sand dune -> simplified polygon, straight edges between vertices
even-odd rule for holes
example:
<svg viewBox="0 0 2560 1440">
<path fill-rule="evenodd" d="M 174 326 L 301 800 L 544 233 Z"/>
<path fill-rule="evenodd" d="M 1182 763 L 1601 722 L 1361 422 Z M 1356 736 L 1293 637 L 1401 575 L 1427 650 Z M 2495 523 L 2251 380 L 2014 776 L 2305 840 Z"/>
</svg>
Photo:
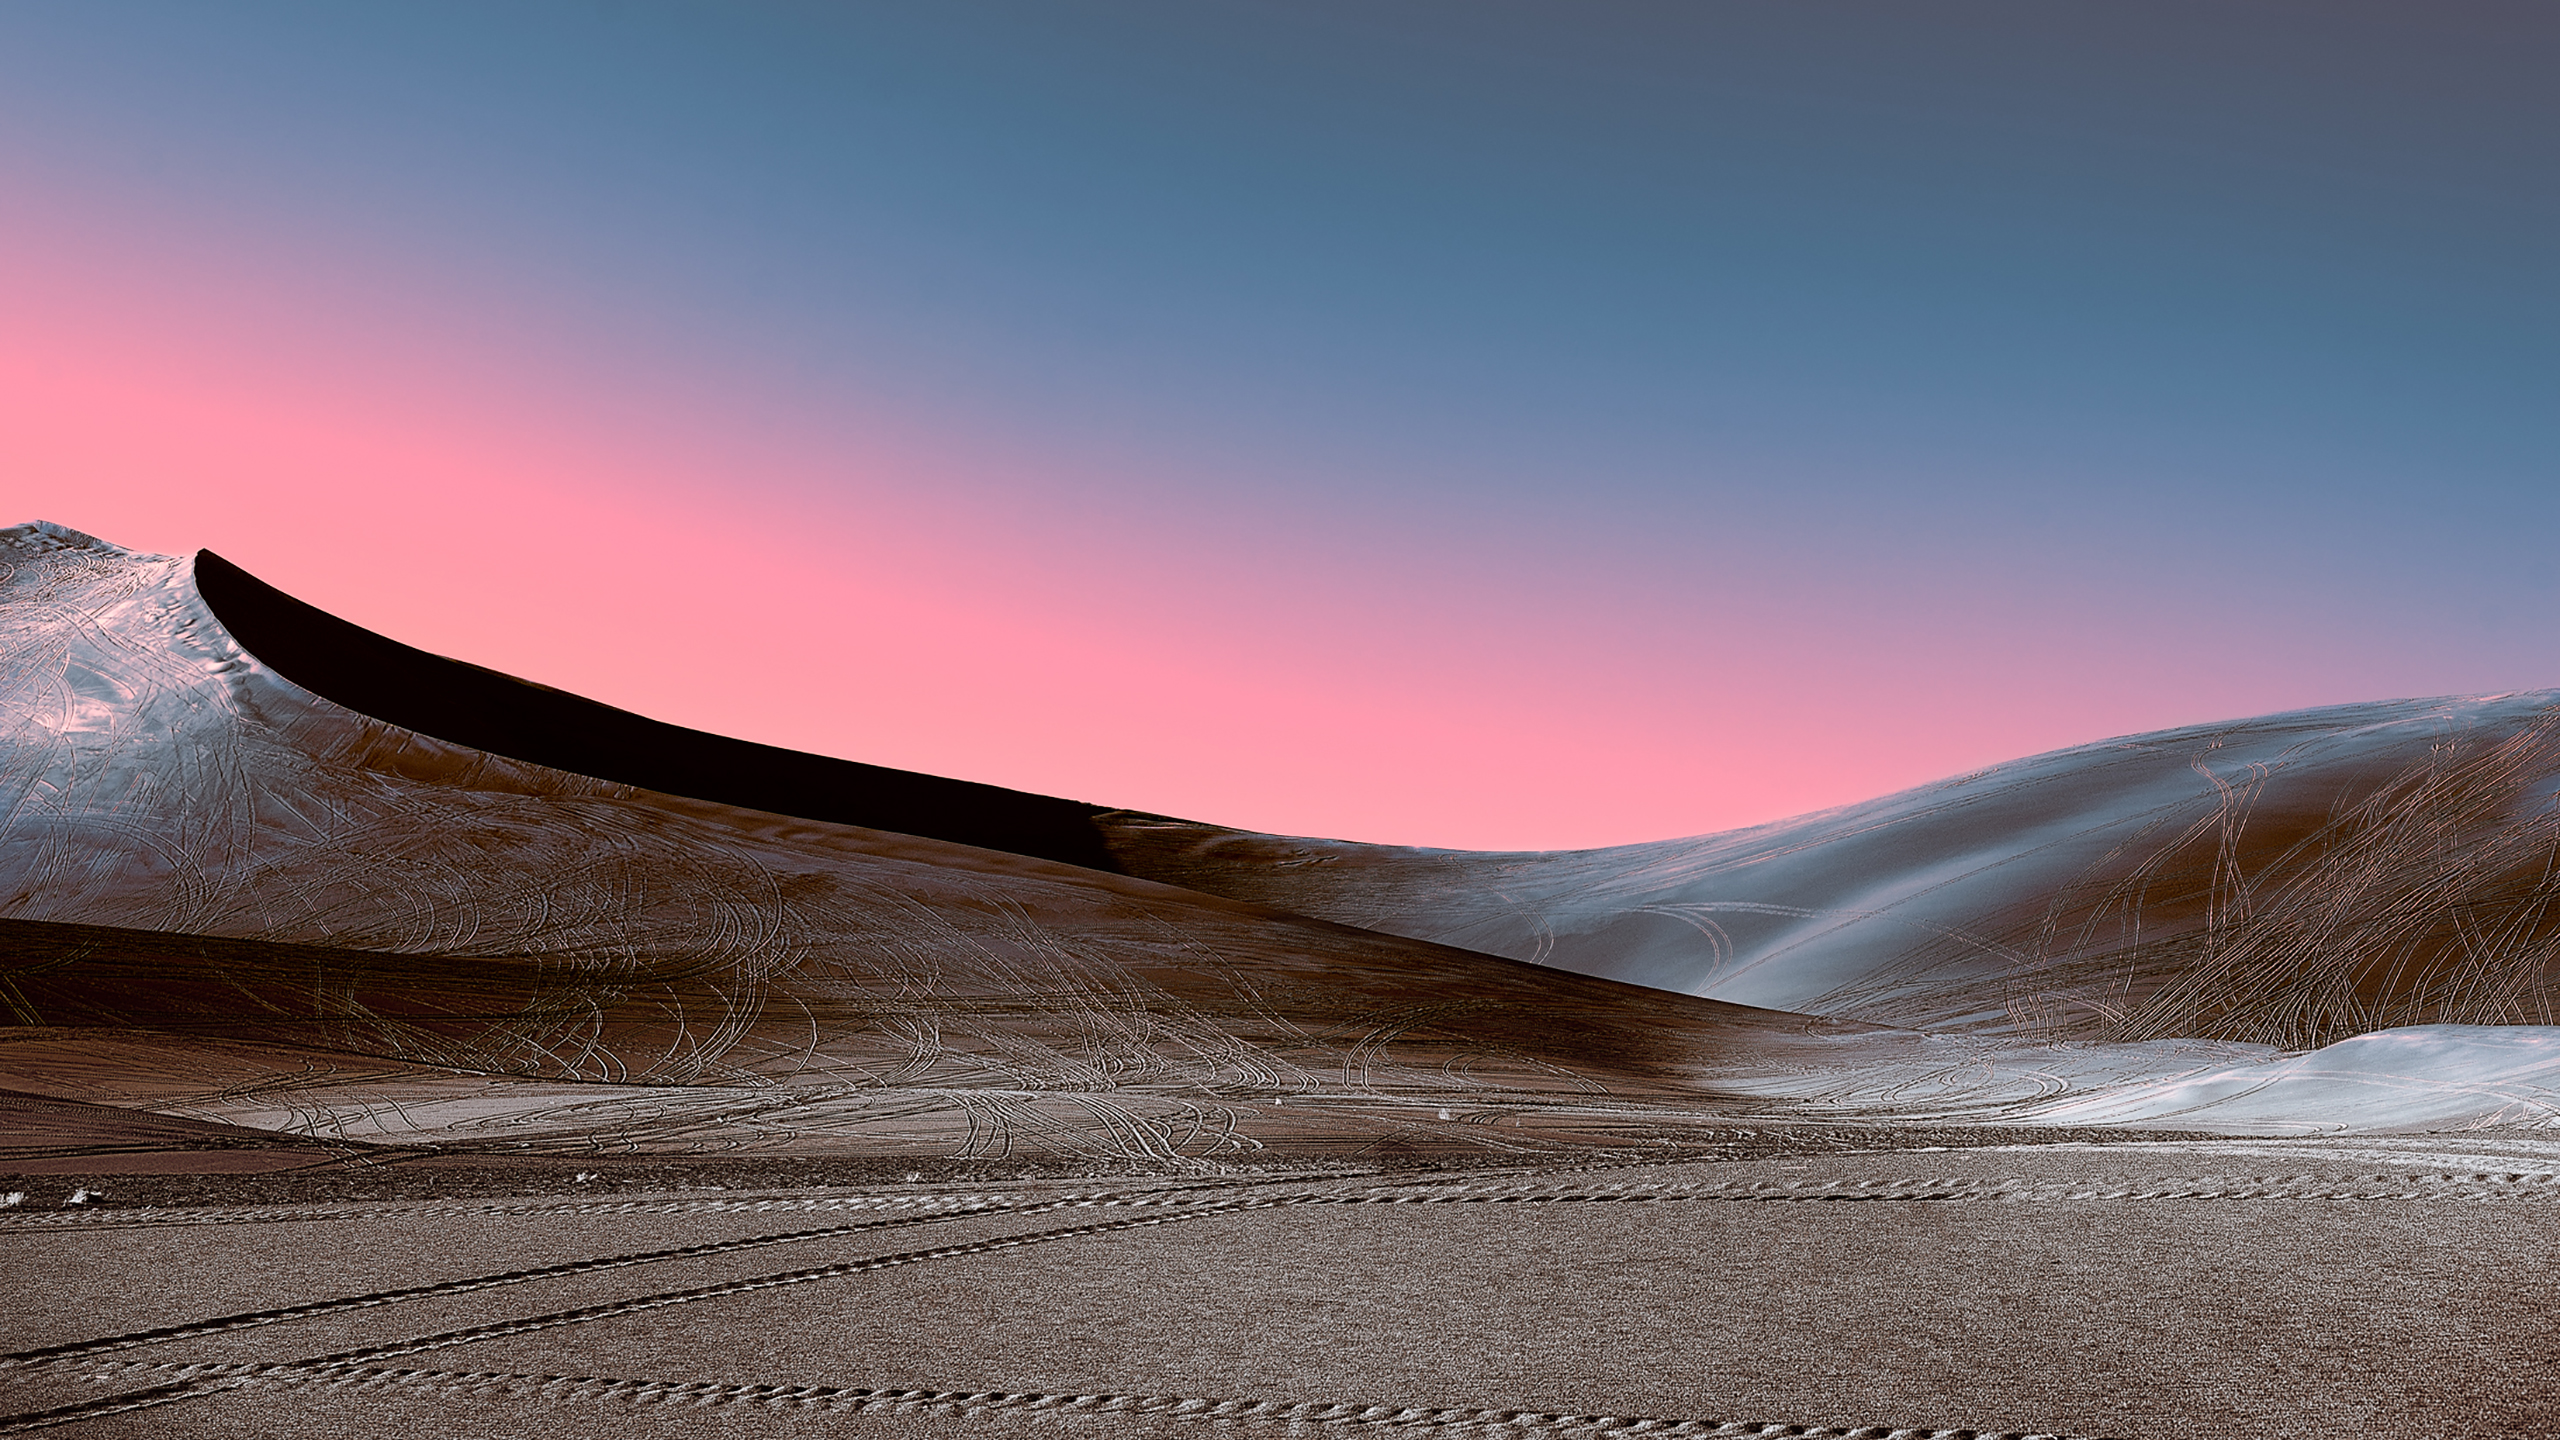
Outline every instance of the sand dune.
<svg viewBox="0 0 2560 1440">
<path fill-rule="evenodd" d="M 1818 1062 L 1870 1028 L 1663 996 L 1049 860 L 671 796 L 461 747 L 348 710 L 291 684 L 239 646 L 200 599 L 187 561 L 138 555 L 61 531 L 24 529 L 7 534 L 4 826 L 0 826 L 0 966 L 21 1024 L 19 1085 L 62 1084 L 65 1035 L 149 1036 L 181 1049 L 215 1038 L 327 1059 L 358 1057 L 406 1068 L 302 1085 L 285 1060 L 172 1102 L 195 1114 L 357 1138 L 460 1139 L 538 1147 L 845 1147 L 1205 1161 L 1293 1149 L 1531 1147 L 1674 1128 L 1736 1096 L 1719 1077 L 1769 1063 Z"/>
<path fill-rule="evenodd" d="M 1105 817 L 1115 852 L 1132 873 L 1398 934 L 1735 1002 L 1891 1024 L 2058 1040 L 2202 1037 L 2301 1049 L 2396 1025 L 2552 1023 L 2560 989 L 2560 691 L 2348 706 L 2121 739 L 2040 756 L 1864 804 L 1727 834 L 1569 853 L 1468 853 L 1267 836 L 1141 816 Z"/>
<path fill-rule="evenodd" d="M 2139 1125 L 2250 1132 L 2539 1124 L 2556 1114 L 2518 1047 L 2552 1014 L 2555 695 L 2355 706 L 2083 747 L 1844 810 L 1722 836 L 1584 852 L 1478 855 L 1262 836 L 720 741 L 392 644 L 299 605 L 213 558 L 151 557 L 40 524 L 0 533 L 0 993 L 19 1024 L 0 1035 L 0 1086 L 349 1142 L 567 1152 L 962 1154 L 1216 1165 L 1272 1154 L 1497 1153 L 1671 1144 L 1738 1122 Z M 363 713 L 296 683 L 241 642 L 228 613 L 342 693 L 515 755 Z M 817 817 L 742 806 L 803 784 Z M 1089 839 L 1118 870 L 1075 862 Z"/>
</svg>

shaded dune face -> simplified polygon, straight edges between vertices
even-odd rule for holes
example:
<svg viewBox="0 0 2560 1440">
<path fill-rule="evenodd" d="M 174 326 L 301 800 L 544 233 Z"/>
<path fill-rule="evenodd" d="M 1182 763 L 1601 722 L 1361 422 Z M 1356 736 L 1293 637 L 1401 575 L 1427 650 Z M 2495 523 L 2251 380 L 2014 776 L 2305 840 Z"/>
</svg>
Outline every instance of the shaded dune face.
<svg viewBox="0 0 2560 1440">
<path fill-rule="evenodd" d="M 1104 870 L 1116 868 L 1092 820 L 1102 807 L 986 785 L 801 753 L 674 726 L 392 641 L 292 598 L 207 550 L 195 559 L 193 583 L 211 615 L 248 653 L 302 689 L 361 714 L 463 747 L 671 794 L 1013 852 Z"/>
<path fill-rule="evenodd" d="M 8 1174 L 112 1172 L 129 1158 L 163 1161 L 173 1154 L 188 1156 L 195 1172 L 246 1172 L 295 1167 L 350 1150 L 274 1132 L 0 1089 L 0 1163 L 9 1166 Z"/>
<path fill-rule="evenodd" d="M 2132 738 L 2065 751 L 1845 809 L 1730 834 L 1580 852 L 1469 854 L 1264 836 L 1151 817 L 1106 817 L 1116 854 L 1132 873 L 1399 934 L 1429 938 L 1555 967 L 1758 1005 L 1886 1023 L 2058 1039 L 2145 1040 L 2174 1035 L 2303 1048 L 2386 1027 L 2427 1024 L 2551 1024 L 2560 981 L 2560 807 L 2560 692 L 2351 706 Z"/>
<path fill-rule="evenodd" d="M 677 797 L 460 746 L 348 709 L 294 685 L 241 646 L 200 598 L 185 560 L 135 555 L 65 531 L 0 531 L 0 654 L 0 989 L 19 1028 L 0 1036 L 0 1075 L 62 1075 L 105 1042 L 184 1050 L 222 1083 L 156 1103 L 263 1125 L 327 1111 L 343 1135 L 397 1138 L 392 1106 L 366 1100 L 357 1129 L 315 1091 L 341 1072 L 488 1109 L 493 1084 L 586 1087 L 531 1118 L 514 1111 L 509 1143 L 608 1129 L 637 1145 L 844 1144 L 1053 1148 L 1088 1155 L 1212 1154 L 1340 1139 L 1262 1100 L 1324 1098 L 1371 1117 L 1408 1104 L 1487 1106 L 1484 1134 L 1560 1105 L 1704 1103 L 1728 1070 L 1831 1048 L 1865 1029 L 1646 992 L 1041 858 Z M 671 1113 L 665 1094 L 617 1098 L 615 1087 L 696 1086 L 717 1113 Z"/>
</svg>

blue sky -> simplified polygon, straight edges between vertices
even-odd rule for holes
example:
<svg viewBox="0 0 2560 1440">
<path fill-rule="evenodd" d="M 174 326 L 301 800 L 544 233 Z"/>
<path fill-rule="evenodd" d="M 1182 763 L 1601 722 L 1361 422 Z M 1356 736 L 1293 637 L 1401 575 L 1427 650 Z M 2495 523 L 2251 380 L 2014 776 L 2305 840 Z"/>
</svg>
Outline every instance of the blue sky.
<svg viewBox="0 0 2560 1440">
<path fill-rule="evenodd" d="M 0 483 L 52 518 L 167 548 L 206 542 L 343 611 L 656 713 L 794 744 L 1275 827 L 1465 843 L 1577 843 L 1737 824 L 2106 734 L 2310 704 L 2560 683 L 2556 604 L 2560 18 L 2530 5 L 959 4 L 938 5 L 17 5 L 0 18 L 0 174 L 44 221 L 8 264 L 53 323 L 132 348 L 129 395 L 102 340 L 96 413 L 134 415 L 129 435 L 25 414 Z M 497 506 L 544 497 L 792 532 L 816 548 L 794 598 L 694 596 L 741 627 L 869 596 L 816 552 L 885 546 L 904 589 L 979 625 L 872 658 L 881 695 L 940 688 L 977 713 L 1025 700 L 945 673 L 988 636 L 1064 625 L 1113 678 L 1069 707 L 1117 721 L 1011 737 L 926 704 L 847 702 L 833 682 L 716 706 L 662 682 L 652 645 L 554 583 L 555 624 L 475 624 L 421 572 L 458 564 L 496 616 L 536 603 L 487 531 L 388 501 L 336 515 L 366 566 L 314 557 L 312 487 L 417 492 L 400 423 L 316 470 L 281 457 L 373 367 L 472 411 L 487 376 L 589 458 L 451 480 Z M 220 435 L 157 400 L 189 365 L 251 372 Z M 1205 686 L 1228 707 L 1294 717 L 1222 751 L 1170 737 L 1214 723 L 1180 697 Z M 650 467 L 610 458 L 679 428 L 699 460 Z M 847 642 L 841 631 L 776 638 L 773 665 Z M 153 326 L 199 301 L 233 319 Z"/>
</svg>

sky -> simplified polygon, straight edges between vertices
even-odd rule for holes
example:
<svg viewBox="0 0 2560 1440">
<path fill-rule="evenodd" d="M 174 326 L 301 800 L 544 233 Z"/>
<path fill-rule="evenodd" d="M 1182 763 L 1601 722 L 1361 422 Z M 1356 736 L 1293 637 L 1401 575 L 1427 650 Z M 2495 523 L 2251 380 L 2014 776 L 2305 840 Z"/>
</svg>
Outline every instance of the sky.
<svg viewBox="0 0 2560 1440">
<path fill-rule="evenodd" d="M 2109 736 L 2326 704 L 2560 685 L 2560 17 L 2543 4 L 1508 2 L 373 4 L 18 2 L 0 8 L 0 510 L 167 554 L 208 546 L 290 592 L 393 637 L 681 724 L 822 753 L 1278 832 L 1473 849 L 1635 842 L 1762 823 Z"/>
</svg>

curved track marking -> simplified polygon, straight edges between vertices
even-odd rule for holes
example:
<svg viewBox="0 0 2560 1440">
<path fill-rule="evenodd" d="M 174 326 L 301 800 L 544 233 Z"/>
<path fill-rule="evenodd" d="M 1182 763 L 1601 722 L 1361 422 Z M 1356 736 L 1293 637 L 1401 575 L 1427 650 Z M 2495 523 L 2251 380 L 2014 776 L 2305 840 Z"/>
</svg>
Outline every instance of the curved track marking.
<svg viewBox="0 0 2560 1440">
<path fill-rule="evenodd" d="M 1314 1196 L 1253 1197 L 1154 1214 L 923 1250 L 901 1252 L 630 1298 L 622 1301 L 518 1318 L 318 1357 L 275 1369 L 314 1370 L 366 1366 L 385 1359 L 484 1340 L 612 1318 L 704 1300 L 904 1266 L 930 1260 L 990 1253 L 1075 1238 L 1309 1202 Z M 0 1418 L 0 1432 L 38 1428 L 201 1397 L 245 1383 L 231 1373 L 241 1367 L 178 1367 L 192 1374 L 224 1371 L 218 1379 L 178 1381 L 47 1410 Z M 18 1364 L 65 1360 L 76 1346 L 32 1353 Z"/>
<path fill-rule="evenodd" d="M 2560 1201 L 2560 1189 L 2407 1188 L 2405 1183 L 2381 1189 L 2281 1186 L 2204 1188 L 2173 1184 L 2167 1188 L 2072 1188 L 2056 1185 L 2019 1190 L 1894 1182 L 1892 1188 L 1786 1188 L 1673 1191 L 1515 1191 L 1307 1196 L 1301 1203 L 1332 1205 L 1370 1205 L 1670 1203 L 1679 1202 L 1737 1204 L 1941 1203 L 2025 1204 L 2104 1201 L 2269 1200 L 2374 1201 L 2472 1203 L 2510 1200 Z"/>
<path fill-rule="evenodd" d="M 1155 1214 L 878 1256 L 683 1289 L 515 1319 L 324 1356 L 307 1363 L 318 1365 L 361 1365 L 415 1353 L 762 1290 L 837 1278 L 934 1260 L 992 1253 L 1076 1238 L 1311 1202 L 1315 1197 L 1283 1196 L 1210 1203 Z"/>
<path fill-rule="evenodd" d="M 0 1233 L 63 1228 L 134 1228 L 175 1225 L 466 1217 L 516 1218 L 579 1215 L 742 1214 L 1031 1204 L 1033 1197 L 1024 1193 L 989 1191 L 914 1195 L 752 1196 L 514 1203 L 322 1204 L 303 1206 L 94 1208 L 24 1213 L 0 1217 Z M 1240 1176 L 1203 1182 L 1168 1183 L 1136 1194 L 1170 1196 L 1284 1183 L 1270 1176 Z M 1054 1198 L 1079 1201 L 1111 1199 L 1117 1203 L 1137 1203 L 1128 1191 L 1071 1192 Z M 1363 1178 L 1352 1176 L 1302 1175 L 1287 1177 L 1286 1183 L 1314 1183 L 1332 1179 Z"/>
<path fill-rule="evenodd" d="M 168 1374 L 166 1382 L 53 1409 L 0 1418 L 0 1433 L 39 1428 L 196 1398 L 249 1383 L 389 1383 L 404 1377 L 449 1377 L 453 1383 L 619 1395 L 625 1399 L 814 1404 L 854 1410 L 972 1414 L 1055 1409 L 1287 1424 L 1388 1424 L 1426 1430 L 1858 1437 L 1994 1440 L 1992 1433 L 1957 1429 L 1826 1428 L 1714 1421 L 1565 1416 L 1486 1410 L 1424 1410 L 1139 1396 L 1079 1396 L 657 1383 L 386 1369 L 375 1363 L 410 1354 L 788 1285 L 1215 1216 L 1299 1206 L 1702 1202 L 1769 1203 L 2285 1199 L 2375 1201 L 2560 1199 L 2560 1187 L 2529 1176 L 2485 1175 L 2363 1175 L 2307 1185 L 2304 1176 L 2152 1180 L 2153 1188 L 2087 1189 L 2015 1180 L 1988 1182 L 1756 1182 L 1538 1190 L 1297 1192 L 1200 1203 L 1178 1196 L 1083 1196 L 1036 1205 L 968 1208 L 592 1260 L 249 1314 L 1 1356 L 6 1365 L 54 1364 L 104 1351 L 412 1299 L 662 1260 L 965 1217 L 1089 1207 L 1164 1206 L 1160 1213 L 860 1259 L 523 1317 L 280 1365 L 236 1366 L 112 1362 L 97 1380 L 119 1373 Z M 2029 1440 L 2017 1432 L 1998 1432 L 2002 1440 Z M 2378 1182 L 2389 1189 L 2340 1188 Z"/>
<path fill-rule="evenodd" d="M 336 1313 L 683 1258 L 692 1258 L 977 1216 L 1034 1213 L 1060 1205 L 1030 1207 L 987 1207 L 805 1230 L 594 1258 L 249 1312 L 0 1355 L 0 1365 L 16 1365 L 59 1360 L 318 1317 Z"/>
<path fill-rule="evenodd" d="M 641 1201 L 603 1201 L 548 1205 L 403 1205 L 354 1207 L 160 1208 L 69 1210 L 24 1214 L 0 1220 L 0 1233 L 70 1228 L 95 1229 L 246 1223 L 289 1223 L 386 1218 L 503 1218 L 596 1215 L 742 1214 L 867 1209 L 898 1209 L 985 1204 L 1007 1204 L 1026 1198 L 1018 1195 L 992 1195 L 921 1199 L 858 1197 L 819 1197 L 785 1200 L 733 1201 L 693 1200 Z"/>
<path fill-rule="evenodd" d="M 989 1205 L 849 1224 L 593 1258 L 249 1312 L 0 1355 L 0 1367 L 47 1362 L 417 1300 L 671 1260 L 699 1257 L 975 1217 L 1036 1214 L 1072 1208 L 1121 1208 L 1185 1204 L 1180 1197 L 1095 1195 L 1067 1197 L 1031 1205 Z M 1071 1233 L 1093 1233 L 1138 1222 L 1114 1222 L 1102 1226 L 1071 1227 Z M 929 1253 L 975 1253 L 964 1249 Z M 1063 1237 L 1067 1232 L 1038 1232 Z"/>
<path fill-rule="evenodd" d="M 2482 1174 L 2376 1174 L 2330 1177 L 2158 1177 L 2138 1182 L 2141 1188 L 2095 1188 L 2027 1178 L 1839 1181 L 1624 1183 L 1554 1191 L 1416 1182 L 1327 1203 L 1425 1203 L 1503 1195 L 1724 1200 L 1857 1199 L 2028 1201 L 2167 1198 L 2406 1199 L 2514 1198 L 2560 1200 L 2560 1177 L 2528 1173 Z M 606 1201 L 550 1205 L 459 1205 L 178 1210 L 156 1209 L 36 1212 L 0 1218 L 0 1235 L 49 1231 L 381 1219 L 791 1213 L 876 1209 L 931 1209 L 933 1215 L 1025 1206 L 1024 1195 L 991 1192 L 929 1197 L 807 1197 L 724 1200 Z M 1032 1209 L 1067 1204 L 1135 1205 L 1180 1203 L 1183 1195 L 1272 1182 L 1257 1177 L 1130 1196 L 1074 1196 L 1034 1203 Z"/>
<path fill-rule="evenodd" d="M 611 1401 L 703 1407 L 744 1404 L 774 1410 L 817 1410 L 857 1414 L 930 1414 L 962 1418 L 1022 1414 L 1158 1416 L 1228 1425 L 1387 1427 L 1409 1433 L 1714 1437 L 1797 1437 L 1801 1440 L 2084 1440 L 2057 1432 L 1988 1431 L 1965 1428 L 1870 1426 L 1851 1427 L 1485 1409 L 1214 1398 L 1126 1393 L 1014 1392 L 665 1381 L 511 1373 L 420 1370 L 323 1361 L 277 1365 L 120 1365 L 116 1369 L 172 1376 L 165 1384 L 75 1406 L 0 1418 L 0 1433 L 19 1432 L 251 1386 L 360 1390 L 427 1389 L 449 1395 L 516 1396 L 553 1401 Z"/>
</svg>

